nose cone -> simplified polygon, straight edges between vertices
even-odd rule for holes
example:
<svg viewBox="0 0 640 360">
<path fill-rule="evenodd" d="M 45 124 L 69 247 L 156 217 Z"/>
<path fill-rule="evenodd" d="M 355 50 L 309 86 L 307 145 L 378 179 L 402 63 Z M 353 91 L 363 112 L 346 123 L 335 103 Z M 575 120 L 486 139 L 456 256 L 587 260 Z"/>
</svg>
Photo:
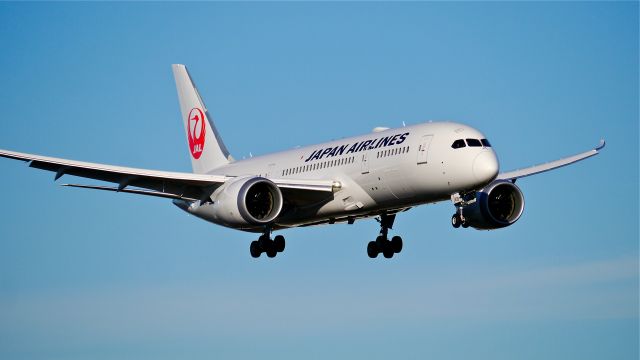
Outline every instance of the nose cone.
<svg viewBox="0 0 640 360">
<path fill-rule="evenodd" d="M 499 164 L 494 152 L 492 151 L 482 151 L 475 159 L 473 162 L 473 173 L 477 181 L 484 184 L 488 183 L 497 177 L 499 170 Z"/>
</svg>

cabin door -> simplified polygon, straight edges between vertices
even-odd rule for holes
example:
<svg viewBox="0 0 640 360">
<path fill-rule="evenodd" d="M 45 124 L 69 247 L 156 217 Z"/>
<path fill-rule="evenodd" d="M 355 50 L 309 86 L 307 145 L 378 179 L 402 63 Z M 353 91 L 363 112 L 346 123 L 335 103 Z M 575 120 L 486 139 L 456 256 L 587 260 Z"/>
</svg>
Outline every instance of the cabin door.
<svg viewBox="0 0 640 360">
<path fill-rule="evenodd" d="M 417 164 L 426 164 L 428 163 L 428 159 L 429 149 L 433 136 L 434 135 L 426 135 L 421 138 L 421 140 L 418 149 L 417 160 Z"/>
</svg>

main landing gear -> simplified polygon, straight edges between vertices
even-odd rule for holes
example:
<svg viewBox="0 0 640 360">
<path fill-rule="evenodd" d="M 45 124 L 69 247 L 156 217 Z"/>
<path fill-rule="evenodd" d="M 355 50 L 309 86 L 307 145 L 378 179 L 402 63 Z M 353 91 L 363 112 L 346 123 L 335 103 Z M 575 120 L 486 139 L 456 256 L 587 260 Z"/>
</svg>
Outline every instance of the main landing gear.
<svg viewBox="0 0 640 360">
<path fill-rule="evenodd" d="M 367 253 L 370 258 L 376 258 L 381 251 L 385 258 L 392 258 L 395 253 L 400 253 L 403 246 L 403 242 L 401 236 L 393 236 L 391 240 L 388 239 L 388 230 L 392 228 L 395 218 L 395 214 L 391 215 L 382 214 L 379 220 L 381 227 L 379 236 L 377 237 L 375 241 L 369 241 L 367 248 Z"/>
<path fill-rule="evenodd" d="M 250 248 L 251 257 L 256 258 L 260 257 L 263 252 L 265 252 L 269 258 L 273 258 L 279 253 L 284 251 L 285 247 L 285 238 L 281 235 L 275 236 L 273 240 L 270 238 L 271 230 L 270 228 L 267 228 L 257 241 L 252 241 Z"/>
</svg>

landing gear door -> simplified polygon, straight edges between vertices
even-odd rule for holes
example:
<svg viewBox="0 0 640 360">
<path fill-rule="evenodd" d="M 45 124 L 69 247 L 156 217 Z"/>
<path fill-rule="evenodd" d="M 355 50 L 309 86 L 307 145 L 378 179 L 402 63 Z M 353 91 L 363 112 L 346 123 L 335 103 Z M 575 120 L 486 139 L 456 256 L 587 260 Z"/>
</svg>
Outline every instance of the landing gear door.
<svg viewBox="0 0 640 360">
<path fill-rule="evenodd" d="M 434 135 L 426 135 L 421 138 L 421 140 L 418 149 L 417 160 L 417 164 L 427 164 L 428 162 L 428 157 L 429 149 L 433 136 Z"/>
</svg>

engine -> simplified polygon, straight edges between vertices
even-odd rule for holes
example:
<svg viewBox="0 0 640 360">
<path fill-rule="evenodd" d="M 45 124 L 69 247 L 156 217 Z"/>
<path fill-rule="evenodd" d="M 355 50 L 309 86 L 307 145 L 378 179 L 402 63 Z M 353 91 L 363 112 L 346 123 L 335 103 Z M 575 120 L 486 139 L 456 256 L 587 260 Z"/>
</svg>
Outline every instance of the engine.
<svg viewBox="0 0 640 360">
<path fill-rule="evenodd" d="M 477 229 L 489 230 L 501 228 L 512 225 L 520 218 L 524 210 L 524 198 L 520 189 L 514 183 L 507 181 L 495 181 L 476 193 L 476 197 L 475 201 L 461 208 L 466 224 Z"/>
<path fill-rule="evenodd" d="M 213 201 L 209 215 L 214 222 L 227 226 L 238 228 L 249 228 L 270 223 L 279 216 L 283 205 L 283 198 L 280 189 L 271 181 L 265 178 L 259 177 L 244 177 L 228 181 L 214 192 L 211 197 Z"/>
</svg>

